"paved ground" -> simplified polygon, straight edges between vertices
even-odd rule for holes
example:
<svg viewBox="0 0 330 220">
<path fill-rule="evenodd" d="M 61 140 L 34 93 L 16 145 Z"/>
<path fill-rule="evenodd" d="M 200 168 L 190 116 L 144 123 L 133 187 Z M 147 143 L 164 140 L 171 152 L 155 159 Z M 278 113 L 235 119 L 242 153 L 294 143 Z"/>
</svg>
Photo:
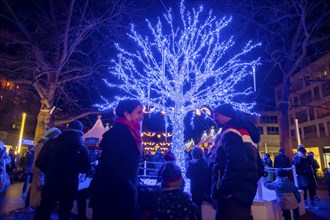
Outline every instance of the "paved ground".
<svg viewBox="0 0 330 220">
<path fill-rule="evenodd" d="M 34 213 L 28 213 L 23 209 L 24 205 L 23 199 L 21 197 L 21 191 L 23 183 L 19 182 L 20 183 L 15 183 L 11 185 L 7 193 L 3 194 L 0 194 L 0 220 L 33 220 Z M 320 186 L 317 193 L 321 201 L 317 203 L 318 209 L 312 208 L 314 209 L 307 209 L 305 215 L 301 216 L 300 220 L 330 220 L 330 198 L 328 197 L 328 193 L 325 186 Z M 58 220 L 56 213 L 52 216 L 52 220 Z M 76 219 L 76 215 L 72 215 L 72 220 Z"/>
</svg>

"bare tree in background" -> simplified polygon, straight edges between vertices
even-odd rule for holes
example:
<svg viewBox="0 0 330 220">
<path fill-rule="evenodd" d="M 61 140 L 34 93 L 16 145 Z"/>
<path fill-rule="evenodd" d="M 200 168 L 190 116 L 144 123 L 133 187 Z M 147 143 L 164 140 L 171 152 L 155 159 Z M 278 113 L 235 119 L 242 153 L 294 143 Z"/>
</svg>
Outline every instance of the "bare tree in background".
<svg viewBox="0 0 330 220">
<path fill-rule="evenodd" d="M 129 22 L 130 16 L 138 14 L 143 2 L 134 1 L 98 0 L 93 1 L 83 0 L 36 0 L 17 0 L 13 1 L 3 0 L 0 4 L 0 21 L 1 25 L 0 36 L 0 76 L 7 80 L 21 85 L 28 89 L 34 90 L 41 103 L 35 134 L 35 142 L 41 137 L 46 128 L 53 123 L 57 124 L 67 122 L 95 112 L 90 107 L 93 103 L 92 98 L 96 97 L 99 80 L 109 64 L 110 50 L 113 44 L 112 38 L 120 35 L 120 31 Z"/>
<path fill-rule="evenodd" d="M 285 149 L 287 155 L 293 156 L 291 139 L 290 135 L 289 108 L 289 98 L 292 92 L 292 83 L 290 77 L 316 59 L 322 56 L 330 51 L 330 32 L 329 28 L 330 20 L 330 5 L 328 0 L 320 0 L 316 1 L 310 0 L 299 0 L 277 1 L 268 0 L 264 1 L 222 1 L 222 12 L 232 14 L 234 18 L 239 18 L 241 25 L 239 30 L 246 38 L 246 35 L 263 43 L 264 53 L 262 62 L 269 69 L 261 74 L 272 79 L 275 75 L 282 74 L 280 98 L 280 103 L 278 107 L 280 114 L 279 121 L 281 132 L 280 131 L 281 144 Z M 268 86 L 263 83 L 262 86 Z M 261 90 L 256 94 L 259 95 Z"/>
</svg>

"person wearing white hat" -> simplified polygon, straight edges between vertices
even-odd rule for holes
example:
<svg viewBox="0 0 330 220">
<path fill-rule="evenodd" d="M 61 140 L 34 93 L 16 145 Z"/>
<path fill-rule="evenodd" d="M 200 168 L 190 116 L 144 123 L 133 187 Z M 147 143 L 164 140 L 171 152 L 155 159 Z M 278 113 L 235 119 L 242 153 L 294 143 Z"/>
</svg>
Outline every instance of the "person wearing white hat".
<svg viewBox="0 0 330 220">
<path fill-rule="evenodd" d="M 32 169 L 33 176 L 32 179 L 30 197 L 30 206 L 34 209 L 40 205 L 41 197 L 41 193 L 42 187 L 44 184 L 44 175 L 40 170 L 40 169 L 35 166 L 35 161 L 45 143 L 49 140 L 57 137 L 61 134 L 61 130 L 55 127 L 50 127 L 52 128 L 48 128 L 43 136 L 38 142 L 35 148 L 35 153 L 34 161 Z"/>
</svg>

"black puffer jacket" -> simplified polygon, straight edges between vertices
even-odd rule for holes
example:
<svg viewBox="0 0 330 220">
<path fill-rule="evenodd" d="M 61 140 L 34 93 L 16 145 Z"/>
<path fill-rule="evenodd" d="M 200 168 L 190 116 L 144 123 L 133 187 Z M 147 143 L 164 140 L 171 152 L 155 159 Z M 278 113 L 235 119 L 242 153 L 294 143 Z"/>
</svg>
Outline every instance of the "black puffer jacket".
<svg viewBox="0 0 330 220">
<path fill-rule="evenodd" d="M 274 167 L 277 168 L 286 168 L 291 167 L 290 160 L 287 156 L 283 154 L 280 154 L 276 156 L 274 162 Z"/>
<path fill-rule="evenodd" d="M 297 156 L 295 157 L 294 158 L 293 163 L 296 167 L 298 185 L 300 189 L 307 187 L 316 187 L 317 185 L 314 169 L 313 171 L 313 161 L 308 157 L 303 157 Z"/>
<path fill-rule="evenodd" d="M 209 193 L 209 182 L 208 180 L 210 179 L 208 171 L 209 171 L 207 161 L 202 157 L 203 158 L 195 159 L 191 160 L 188 164 L 188 166 L 186 174 L 187 178 L 191 180 L 190 182 L 191 188 L 190 188 L 192 196 L 192 199 L 195 204 L 200 207 L 202 202 L 206 197 Z"/>
<path fill-rule="evenodd" d="M 43 189 L 43 194 L 47 192 L 52 193 L 60 192 L 69 194 L 73 196 L 78 189 L 78 173 L 87 173 L 90 169 L 90 162 L 88 156 L 88 152 L 87 147 L 83 143 L 82 136 L 83 134 L 80 130 L 68 129 L 61 134 L 58 138 L 52 139 L 46 142 L 44 146 L 41 150 L 34 164 L 45 174 L 45 185 Z"/>
<path fill-rule="evenodd" d="M 257 182 L 263 174 L 264 170 L 263 164 L 258 151 L 257 144 L 260 140 L 260 135 L 258 130 L 252 122 L 248 121 L 231 119 L 227 124 L 224 125 L 221 134 L 222 145 L 218 153 L 222 154 L 217 157 L 216 165 L 214 167 L 212 180 L 214 181 L 212 188 L 213 197 L 216 198 L 224 196 L 232 195 L 232 198 L 245 207 L 251 207 L 257 188 Z M 217 181 L 221 178 L 220 182 Z"/>
</svg>

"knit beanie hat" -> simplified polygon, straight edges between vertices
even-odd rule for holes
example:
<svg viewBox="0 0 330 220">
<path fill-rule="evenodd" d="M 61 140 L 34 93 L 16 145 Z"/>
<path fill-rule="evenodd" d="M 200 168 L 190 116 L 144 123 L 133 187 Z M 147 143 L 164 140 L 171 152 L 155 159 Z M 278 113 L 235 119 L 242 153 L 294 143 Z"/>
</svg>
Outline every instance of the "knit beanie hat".
<svg viewBox="0 0 330 220">
<path fill-rule="evenodd" d="M 50 139 L 56 137 L 56 136 L 61 134 L 61 132 L 58 128 L 54 127 L 50 127 L 52 128 L 48 128 L 45 133 L 43 137 L 45 139 Z"/>
<path fill-rule="evenodd" d="M 298 149 L 304 147 L 304 145 L 300 144 L 299 146 L 298 144 Z"/>
<path fill-rule="evenodd" d="M 183 180 L 181 170 L 174 162 L 169 161 L 165 163 L 164 168 L 162 172 L 162 186 L 163 188 L 176 187 L 181 187 L 183 183 Z"/>
<path fill-rule="evenodd" d="M 164 156 L 165 161 L 175 161 L 175 156 L 172 152 L 168 151 Z"/>
<path fill-rule="evenodd" d="M 194 159 L 198 159 L 202 157 L 203 157 L 203 152 L 201 148 L 197 146 L 195 146 L 192 150 L 192 158 Z"/>
<path fill-rule="evenodd" d="M 305 148 L 304 147 L 300 147 L 299 146 L 298 151 L 302 153 L 306 153 L 307 152 Z"/>
<path fill-rule="evenodd" d="M 77 130 L 82 131 L 83 127 L 83 125 L 79 120 L 76 120 L 72 121 L 70 124 L 69 122 L 68 129 L 73 129 Z"/>
<path fill-rule="evenodd" d="M 235 118 L 237 117 L 236 114 L 235 110 L 233 109 L 232 105 L 228 104 L 225 104 L 221 105 L 214 109 L 214 113 L 216 113 L 221 114 L 230 118 Z"/>
</svg>

